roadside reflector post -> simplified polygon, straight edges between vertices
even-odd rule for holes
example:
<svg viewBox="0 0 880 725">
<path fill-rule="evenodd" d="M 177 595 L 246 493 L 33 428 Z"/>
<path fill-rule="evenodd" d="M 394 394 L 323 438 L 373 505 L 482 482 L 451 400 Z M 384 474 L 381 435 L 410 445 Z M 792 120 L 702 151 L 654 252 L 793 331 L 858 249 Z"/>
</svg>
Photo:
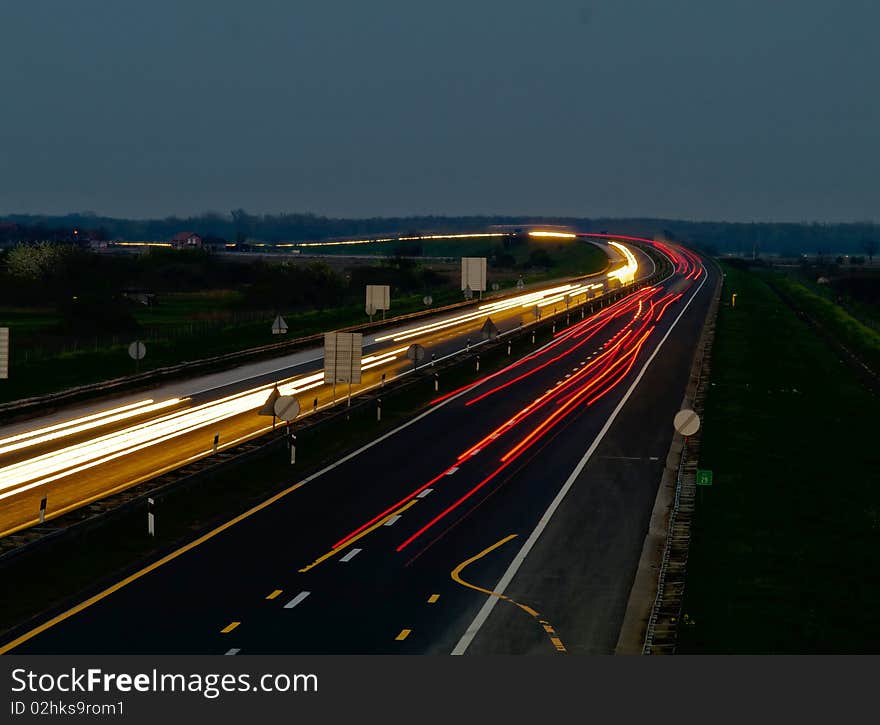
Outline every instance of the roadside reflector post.
<svg viewBox="0 0 880 725">
<path fill-rule="evenodd" d="M 318 397 L 316 396 L 313 401 L 313 412 L 316 412 L 318 407 Z"/>
<path fill-rule="evenodd" d="M 507 347 L 507 355 L 509 356 L 511 355 L 512 343 L 509 339 Z"/>
<path fill-rule="evenodd" d="M 480 368 L 480 357 L 478 354 L 476 357 L 476 372 L 479 372 Z"/>
<path fill-rule="evenodd" d="M 47 496 L 44 496 L 41 500 L 40 504 L 39 517 L 39 523 L 41 524 L 45 522 L 45 516 L 47 504 Z"/>
<path fill-rule="evenodd" d="M 294 466 L 296 459 L 296 436 L 290 425 L 288 425 L 288 431 L 287 435 L 290 452 L 290 464 Z"/>
<path fill-rule="evenodd" d="M 436 358 L 436 353 L 432 353 L 431 358 L 431 365 L 433 368 Z"/>
<path fill-rule="evenodd" d="M 155 536 L 155 516 L 153 512 L 153 507 L 155 502 L 153 498 L 151 497 L 147 499 L 148 506 L 147 519 L 147 530 L 149 536 Z"/>
<path fill-rule="evenodd" d="M 382 403 L 381 398 L 377 398 L 377 422 L 381 422 Z"/>
<path fill-rule="evenodd" d="M 535 332 L 533 329 L 531 339 L 532 344 L 536 343 L 535 342 Z"/>
<path fill-rule="evenodd" d="M 220 435 L 221 434 L 217 433 L 214 435 L 213 442 L 213 452 L 216 453 L 218 448 Z"/>
<path fill-rule="evenodd" d="M 381 378 L 381 386 L 383 389 L 386 381 L 386 373 L 382 373 Z"/>
<path fill-rule="evenodd" d="M 434 389 L 436 393 L 439 389 L 439 374 L 435 373 L 434 376 Z"/>
<path fill-rule="evenodd" d="M 467 338 L 466 343 L 466 351 L 468 351 L 469 353 L 470 347 L 470 338 Z"/>
</svg>

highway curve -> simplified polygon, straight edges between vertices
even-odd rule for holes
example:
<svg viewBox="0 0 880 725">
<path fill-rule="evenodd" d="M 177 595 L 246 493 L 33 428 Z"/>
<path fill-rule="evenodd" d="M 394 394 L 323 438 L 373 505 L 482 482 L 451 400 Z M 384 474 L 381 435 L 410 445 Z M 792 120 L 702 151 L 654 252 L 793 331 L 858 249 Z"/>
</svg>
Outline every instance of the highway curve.
<svg viewBox="0 0 880 725">
<path fill-rule="evenodd" d="M 677 266 L 673 276 L 559 332 L 549 344 L 472 386 L 440 399 L 425 413 L 357 453 L 302 481 L 293 480 L 285 494 L 5 644 L 0 651 L 39 653 L 596 653 L 613 651 L 672 433 L 671 420 L 682 399 L 695 346 L 704 323 L 715 273 L 687 249 L 665 247 Z"/>
</svg>

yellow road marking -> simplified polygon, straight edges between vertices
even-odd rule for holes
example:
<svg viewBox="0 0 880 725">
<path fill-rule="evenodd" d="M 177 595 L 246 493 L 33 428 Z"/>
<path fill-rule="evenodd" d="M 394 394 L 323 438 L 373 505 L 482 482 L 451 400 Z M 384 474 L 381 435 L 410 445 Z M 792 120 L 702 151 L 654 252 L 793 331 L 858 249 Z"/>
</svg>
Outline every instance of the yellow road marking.
<svg viewBox="0 0 880 725">
<path fill-rule="evenodd" d="M 372 526 L 353 537 L 347 540 L 341 545 L 331 550 L 314 561 L 310 564 L 298 570 L 300 573 L 304 573 L 330 558 L 334 556 L 365 536 L 371 533 L 382 526 L 389 520 L 395 516 L 400 514 L 418 502 L 415 498 L 403 506 L 391 512 Z"/>
<path fill-rule="evenodd" d="M 266 600 L 271 600 L 277 598 L 282 592 L 282 590 L 276 589 L 266 596 Z"/>
<path fill-rule="evenodd" d="M 141 569 L 73 607 L 0 647 L 0 655 L 4 654 L 41 633 L 96 603 L 122 588 L 207 541 L 240 522 L 273 504 L 306 483 L 302 481 L 276 494 L 260 504 L 237 516 L 155 562 Z"/>
<path fill-rule="evenodd" d="M 230 632 L 237 628 L 240 624 L 240 621 L 233 621 L 220 631 L 225 634 Z"/>
<path fill-rule="evenodd" d="M 475 555 L 464 561 L 452 570 L 451 575 L 452 579 L 463 586 L 500 599 L 513 604 L 540 622 L 547 634 L 555 634 L 555 631 L 546 620 L 540 619 L 540 614 L 532 608 L 518 602 L 503 594 L 464 581 L 461 577 L 461 573 L 466 567 L 485 556 L 518 536 L 515 534 L 511 534 Z M 563 653 L 567 651 L 559 636 L 550 637 L 550 641 L 558 651 Z"/>
<path fill-rule="evenodd" d="M 411 629 L 402 629 L 400 633 L 395 637 L 395 641 L 402 641 L 406 639 L 409 635 L 411 633 Z"/>
<path fill-rule="evenodd" d="M 431 604 L 436 603 L 439 599 L 440 594 L 432 594 L 427 600 L 429 604 Z"/>
</svg>

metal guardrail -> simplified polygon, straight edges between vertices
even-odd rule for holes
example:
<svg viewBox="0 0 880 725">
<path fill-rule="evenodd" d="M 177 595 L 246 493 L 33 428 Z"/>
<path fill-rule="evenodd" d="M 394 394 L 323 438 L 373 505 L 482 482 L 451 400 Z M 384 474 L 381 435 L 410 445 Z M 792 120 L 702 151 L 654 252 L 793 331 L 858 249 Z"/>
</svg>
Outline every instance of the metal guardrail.
<svg viewBox="0 0 880 725">
<path fill-rule="evenodd" d="M 110 380 L 78 386 L 54 393 L 15 400 L 0 404 L 0 414 L 11 411 L 19 412 L 36 407 L 51 405 L 68 401 L 90 393 L 109 392 L 122 388 L 136 387 L 138 383 L 148 383 L 203 368 L 210 368 L 219 364 L 244 360 L 251 358 L 257 359 L 273 353 L 291 352 L 306 345 L 322 342 L 324 332 L 214 356 L 193 361 L 188 361 Z M 477 301 L 464 301 L 440 307 L 423 310 L 382 320 L 340 328 L 340 332 L 352 332 L 370 330 L 378 330 L 409 320 L 437 314 L 474 304 Z"/>
<path fill-rule="evenodd" d="M 209 369 L 240 361 L 265 358 L 277 353 L 292 352 L 310 344 L 322 343 L 324 332 L 310 335 L 192 361 L 188 361 L 110 380 L 82 385 L 52 393 L 0 403 L 0 415 L 7 413 L 19 414 L 38 408 L 42 408 L 73 401 L 95 393 L 104 394 L 129 388 L 134 389 L 147 384 L 181 376 L 186 373 Z M 482 300 L 465 300 L 440 307 L 426 309 L 385 319 L 339 328 L 339 332 L 377 331 L 408 321 L 443 313 L 479 304 Z M 482 301 L 488 300 L 510 293 L 510 289 L 502 292 L 487 294 Z M 571 279 L 579 279 L 597 276 L 592 274 Z M 544 281 L 525 288 L 545 285 Z"/>
</svg>

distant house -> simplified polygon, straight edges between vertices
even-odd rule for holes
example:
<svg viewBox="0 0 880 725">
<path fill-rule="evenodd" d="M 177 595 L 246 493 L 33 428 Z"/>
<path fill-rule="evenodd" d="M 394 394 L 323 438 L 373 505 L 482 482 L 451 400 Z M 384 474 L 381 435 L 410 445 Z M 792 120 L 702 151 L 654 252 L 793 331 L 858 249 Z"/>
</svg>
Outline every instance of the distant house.
<svg viewBox="0 0 880 725">
<path fill-rule="evenodd" d="M 201 236 L 193 232 L 180 232 L 172 238 L 171 243 L 174 248 L 201 248 L 203 244 L 203 241 Z"/>
</svg>

